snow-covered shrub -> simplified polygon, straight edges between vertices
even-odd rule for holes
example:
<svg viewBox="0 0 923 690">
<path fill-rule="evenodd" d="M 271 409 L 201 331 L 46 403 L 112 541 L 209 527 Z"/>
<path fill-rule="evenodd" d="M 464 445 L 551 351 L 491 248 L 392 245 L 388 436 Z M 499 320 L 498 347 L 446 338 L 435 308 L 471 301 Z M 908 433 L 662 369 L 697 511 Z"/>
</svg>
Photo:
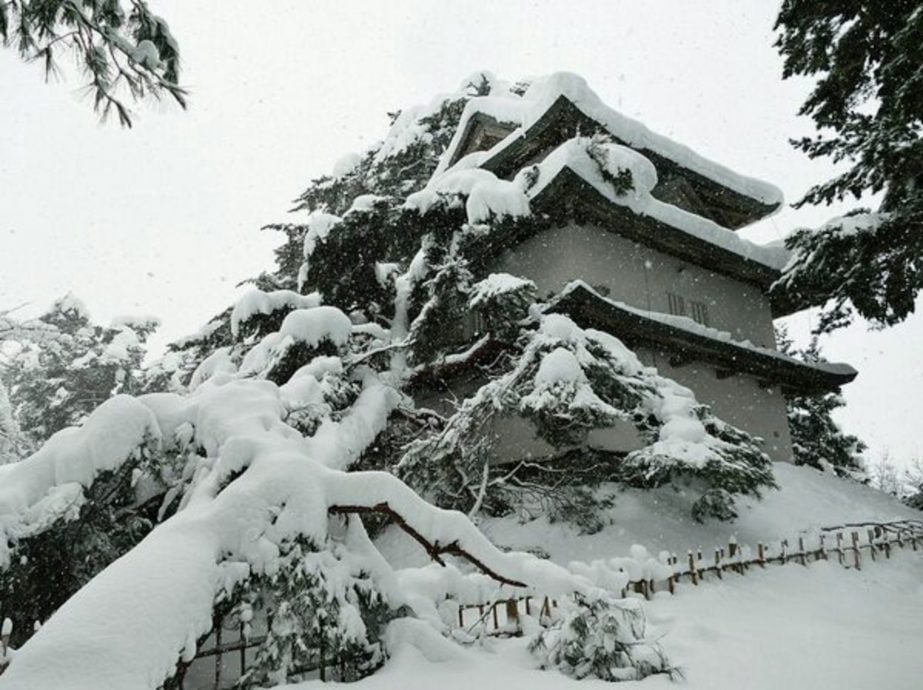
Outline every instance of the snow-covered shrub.
<svg viewBox="0 0 923 690">
<path fill-rule="evenodd" d="M 356 680 L 374 671 L 384 662 L 385 654 L 382 639 L 386 623 L 397 615 L 397 608 L 386 601 L 370 574 L 362 570 L 362 561 L 341 544 L 334 542 L 319 549 L 302 537 L 283 546 L 278 571 L 253 578 L 247 587 L 252 609 L 265 613 L 268 623 L 267 637 L 257 649 L 253 665 L 242 682 L 259 686 L 281 684 L 308 670 L 324 666 L 327 677 L 343 681 Z"/>
<path fill-rule="evenodd" d="M 80 300 L 68 293 L 37 318 L 21 323 L 7 322 L 7 328 L 0 327 L 0 344 L 6 344 L 4 356 L 0 356 L 0 374 L 6 385 L 12 415 L 19 429 L 35 448 L 57 431 L 80 423 L 100 404 L 117 393 L 138 393 L 146 386 L 142 367 L 146 340 L 157 327 L 158 321 L 151 317 L 119 317 L 107 326 L 94 324 L 86 308 Z"/>
<path fill-rule="evenodd" d="M 19 622 L 13 642 L 18 647 L 33 634 L 33 624 L 45 622 L 62 604 L 114 560 L 131 550 L 150 532 L 169 506 L 162 506 L 162 498 L 176 474 L 176 458 L 163 451 L 157 431 L 126 395 L 109 400 L 89 417 L 84 429 L 59 432 L 36 455 L 4 468 L 0 478 L 0 600 L 7 605 L 6 613 Z M 57 483 L 45 489 L 39 479 L 51 472 Z"/>
<path fill-rule="evenodd" d="M 610 682 L 642 679 L 653 674 L 674 672 L 658 644 L 645 640 L 644 618 L 638 602 L 630 600 L 615 600 L 605 596 L 590 597 L 579 597 L 577 603 L 569 607 L 564 614 L 530 641 L 529 650 L 538 660 L 542 668 L 554 668 L 571 677 L 578 679 L 593 677 Z"/>
</svg>

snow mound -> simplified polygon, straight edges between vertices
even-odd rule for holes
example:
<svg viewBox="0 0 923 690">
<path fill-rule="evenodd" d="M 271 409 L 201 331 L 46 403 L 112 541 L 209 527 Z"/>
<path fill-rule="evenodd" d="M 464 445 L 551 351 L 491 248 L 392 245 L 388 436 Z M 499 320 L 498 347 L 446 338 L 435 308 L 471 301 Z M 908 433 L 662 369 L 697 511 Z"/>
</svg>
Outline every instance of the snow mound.
<svg viewBox="0 0 923 690">
<path fill-rule="evenodd" d="M 354 172 L 361 162 L 362 156 L 357 153 L 350 153 L 339 158 L 335 163 L 332 172 L 332 177 L 339 179 L 343 178 Z"/>
<path fill-rule="evenodd" d="M 283 337 L 290 336 L 294 341 L 304 343 L 312 347 L 317 347 L 322 341 L 327 340 L 337 346 L 342 346 L 347 342 L 352 331 L 352 324 L 348 316 L 338 309 L 330 306 L 318 306 L 308 309 L 296 309 L 288 314 L 283 321 L 278 333 Z"/>
</svg>

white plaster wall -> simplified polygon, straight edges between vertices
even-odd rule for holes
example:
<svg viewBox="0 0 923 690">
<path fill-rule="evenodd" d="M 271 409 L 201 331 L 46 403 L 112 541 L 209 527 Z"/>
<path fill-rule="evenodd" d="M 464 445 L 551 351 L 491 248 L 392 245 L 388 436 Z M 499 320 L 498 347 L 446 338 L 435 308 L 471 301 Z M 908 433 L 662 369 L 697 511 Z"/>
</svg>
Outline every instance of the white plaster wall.
<svg viewBox="0 0 923 690">
<path fill-rule="evenodd" d="M 725 276 L 674 257 L 597 227 L 571 224 L 541 232 L 501 254 L 490 269 L 527 277 L 536 282 L 540 297 L 559 292 L 570 281 L 580 279 L 597 288 L 607 288 L 609 297 L 634 307 L 669 314 L 668 291 L 681 295 L 686 303 L 687 316 L 691 316 L 689 302 L 694 300 L 707 305 L 710 326 L 729 332 L 736 340 L 749 340 L 756 345 L 775 348 L 775 340 L 769 302 L 758 287 Z"/>
<path fill-rule="evenodd" d="M 639 348 L 636 352 L 643 363 L 657 368 L 659 373 L 691 389 L 699 402 L 710 405 L 714 413 L 722 420 L 763 439 L 763 448 L 773 461 L 792 462 L 792 445 L 788 424 L 785 399 L 778 387 L 764 389 L 760 387 L 756 379 L 745 375 L 734 375 L 721 379 L 717 378 L 715 367 L 699 362 L 694 362 L 678 367 L 671 366 L 669 362 L 670 355 L 666 352 Z"/>
</svg>

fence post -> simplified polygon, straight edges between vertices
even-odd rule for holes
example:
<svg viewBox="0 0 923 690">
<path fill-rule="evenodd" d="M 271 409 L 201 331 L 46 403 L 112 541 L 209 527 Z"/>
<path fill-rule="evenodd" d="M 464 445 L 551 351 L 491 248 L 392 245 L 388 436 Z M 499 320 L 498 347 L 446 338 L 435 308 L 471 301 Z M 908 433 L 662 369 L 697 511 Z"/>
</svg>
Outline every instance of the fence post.
<svg viewBox="0 0 923 690">
<path fill-rule="evenodd" d="M 667 582 L 668 586 L 668 590 L 672 596 L 675 591 L 675 582 L 676 572 L 677 558 L 674 553 L 668 560 L 668 562 L 671 567 L 671 573 L 669 577 Z"/>
<path fill-rule="evenodd" d="M 787 540 L 782 540 L 780 544 L 781 548 L 780 563 L 784 565 L 787 563 L 787 557 L 786 548 L 788 544 Z"/>
<path fill-rule="evenodd" d="M 215 624 L 215 641 L 216 653 L 215 657 L 214 686 L 216 690 L 220 690 L 221 682 L 222 653 L 221 649 L 222 637 L 222 620 L 218 617 Z"/>
<path fill-rule="evenodd" d="M 7 660 L 7 655 L 9 647 L 10 639 L 13 629 L 13 624 L 11 618 L 3 618 L 0 622 L 0 659 Z"/>
<path fill-rule="evenodd" d="M 765 568 L 765 558 L 764 545 L 762 542 L 758 542 L 758 562 L 761 568 Z"/>
<path fill-rule="evenodd" d="M 874 542 L 874 534 L 872 529 L 867 529 L 867 535 L 869 542 L 870 552 L 872 561 L 876 561 L 876 556 L 875 552 L 876 548 Z"/>
<path fill-rule="evenodd" d="M 842 532 L 837 532 L 836 536 L 838 559 L 839 564 L 842 566 L 844 565 L 844 561 L 843 538 Z"/>
<path fill-rule="evenodd" d="M 721 549 L 717 548 L 715 550 L 715 567 L 716 573 L 720 579 L 723 579 L 721 560 Z"/>
<path fill-rule="evenodd" d="M 507 599 L 506 606 L 506 616 L 508 625 L 512 622 L 517 633 L 521 631 L 521 627 L 518 609 L 518 602 L 516 598 Z"/>
<path fill-rule="evenodd" d="M 240 625 L 240 636 L 241 646 L 239 654 L 240 670 L 240 676 L 244 675 L 246 671 L 246 647 L 247 641 L 245 633 L 245 625 L 242 621 Z"/>
<path fill-rule="evenodd" d="M 550 624 L 551 620 L 551 608 L 549 598 L 545 595 L 543 602 L 540 612 L 539 619 L 540 624 L 545 625 Z"/>
<path fill-rule="evenodd" d="M 494 626 L 494 630 L 496 633 L 499 629 L 499 624 L 497 606 L 497 602 L 495 601 L 492 606 L 492 615 Z"/>
<path fill-rule="evenodd" d="M 806 565 L 806 558 L 804 546 L 804 540 L 802 536 L 799 536 L 798 540 L 799 548 L 799 561 L 801 565 Z"/>
<path fill-rule="evenodd" d="M 819 538 L 820 546 L 818 554 L 818 559 L 828 560 L 828 556 L 827 551 L 825 547 L 825 535 L 820 533 Z"/>
<path fill-rule="evenodd" d="M 728 556 L 731 563 L 731 567 L 739 573 L 741 572 L 738 564 L 734 564 L 734 558 L 737 551 L 737 545 L 735 541 L 729 541 L 728 548 Z"/>
<path fill-rule="evenodd" d="M 693 585 L 698 586 L 698 574 L 696 566 L 695 558 L 693 553 L 691 549 L 688 553 L 689 573 L 691 580 Z"/>
<path fill-rule="evenodd" d="M 851 534 L 851 538 L 853 546 L 854 554 L 854 563 L 857 570 L 861 570 L 861 562 L 859 550 L 859 537 L 857 531 L 853 531 Z"/>
</svg>

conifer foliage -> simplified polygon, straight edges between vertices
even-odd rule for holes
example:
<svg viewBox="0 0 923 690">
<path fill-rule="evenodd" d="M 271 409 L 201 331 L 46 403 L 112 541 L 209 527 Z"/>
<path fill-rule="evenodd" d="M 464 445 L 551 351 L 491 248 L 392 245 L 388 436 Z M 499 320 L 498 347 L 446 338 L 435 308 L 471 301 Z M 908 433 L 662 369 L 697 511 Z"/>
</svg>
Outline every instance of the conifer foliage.
<svg viewBox="0 0 923 690">
<path fill-rule="evenodd" d="M 833 202 L 870 193 L 884 193 L 883 202 L 874 214 L 860 208 L 815 230 L 798 230 L 785 243 L 797 253 L 776 287 L 799 306 L 827 305 L 817 330 L 822 333 L 848 324 L 855 314 L 880 325 L 894 325 L 913 313 L 915 299 L 923 285 L 923 136 L 923 77 L 918 66 L 923 62 L 923 8 L 917 0 L 829 2 L 785 0 L 777 18 L 778 48 L 785 60 L 783 76 L 817 76 L 818 82 L 799 112 L 812 118 L 821 133 L 791 142 L 811 158 L 824 157 L 850 164 L 844 173 L 809 190 L 797 205 Z"/>
<path fill-rule="evenodd" d="M 168 95 L 182 107 L 186 105 L 185 91 L 178 85 L 179 69 L 179 48 L 165 21 L 151 12 L 144 0 L 83 0 L 76 2 L 65 0 L 6 0 L 0 3 L 0 41 L 5 46 L 12 46 L 25 61 L 39 61 L 44 65 L 47 77 L 58 71 L 59 57 L 72 54 L 89 80 L 88 88 L 93 95 L 94 108 L 104 118 L 114 112 L 123 126 L 132 127 L 132 116 L 124 96 L 137 101 L 149 95 L 158 98 Z"/>
<path fill-rule="evenodd" d="M 844 406 L 845 402 L 837 391 L 818 394 L 789 394 L 786 399 L 795 464 L 813 466 L 822 470 L 832 469 L 838 476 L 848 476 L 863 470 L 862 454 L 867 446 L 857 437 L 843 432 L 831 415 L 834 411 Z M 780 329 L 776 331 L 780 351 L 810 362 L 824 362 L 817 339 L 813 337 L 806 349 L 798 351 L 785 331 Z"/>
<path fill-rule="evenodd" d="M 55 433 L 65 428 L 78 425 L 101 403 L 117 393 L 139 393 L 145 384 L 142 363 L 145 353 L 145 342 L 158 325 L 157 319 L 150 317 L 127 317 L 118 319 L 108 326 L 94 324 L 82 301 L 69 294 L 55 302 L 50 309 L 36 319 L 21 323 L 8 322 L 7 332 L 0 332 L 0 339 L 8 353 L 0 356 L 0 376 L 7 386 L 11 412 L 17 426 L 31 447 L 37 447 Z"/>
</svg>

